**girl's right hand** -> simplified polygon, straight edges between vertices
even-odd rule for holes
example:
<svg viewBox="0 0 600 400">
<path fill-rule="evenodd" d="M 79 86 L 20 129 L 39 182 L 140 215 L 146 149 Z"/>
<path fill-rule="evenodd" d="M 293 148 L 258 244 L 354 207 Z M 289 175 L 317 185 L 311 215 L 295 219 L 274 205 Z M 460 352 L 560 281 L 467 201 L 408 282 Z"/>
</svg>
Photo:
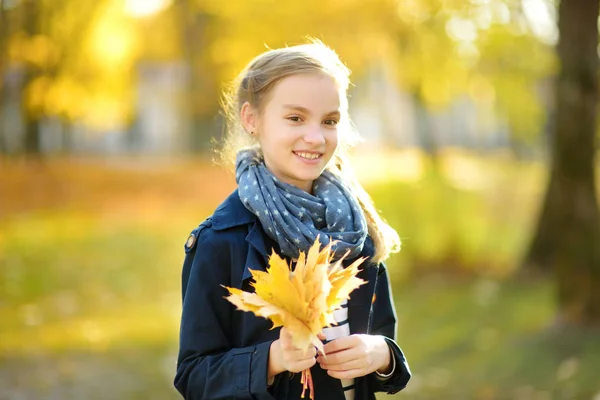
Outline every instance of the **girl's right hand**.
<svg viewBox="0 0 600 400">
<path fill-rule="evenodd" d="M 311 368 L 316 362 L 316 348 L 311 345 L 305 349 L 301 349 L 294 346 L 292 342 L 292 337 L 289 331 L 285 327 L 281 327 L 279 339 L 275 340 L 271 345 L 269 355 L 268 374 L 270 378 L 285 371 L 289 371 L 295 373 Z"/>
</svg>

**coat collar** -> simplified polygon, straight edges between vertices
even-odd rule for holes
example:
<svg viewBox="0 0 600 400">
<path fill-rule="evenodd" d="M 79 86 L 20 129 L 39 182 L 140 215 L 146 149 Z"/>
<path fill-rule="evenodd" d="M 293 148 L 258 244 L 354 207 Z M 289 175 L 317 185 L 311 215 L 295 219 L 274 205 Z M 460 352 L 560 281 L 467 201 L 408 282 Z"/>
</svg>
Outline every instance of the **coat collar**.
<svg viewBox="0 0 600 400">
<path fill-rule="evenodd" d="M 356 277 L 364 280 L 365 284 L 362 285 L 351 294 L 348 303 L 348 319 L 352 321 L 350 327 L 351 333 L 370 333 L 372 313 L 372 306 L 375 300 L 374 294 L 376 289 L 379 267 L 370 259 L 374 253 L 374 247 L 371 238 L 367 237 L 362 253 L 359 257 L 367 257 L 363 264 L 359 267 L 360 271 Z M 246 260 L 240 283 L 238 287 L 241 289 L 245 282 L 252 278 L 251 270 L 260 270 L 265 271 L 268 264 L 268 258 L 272 253 L 273 250 L 278 251 L 278 247 L 264 232 L 260 223 L 256 219 L 245 239 L 249 244 Z M 343 264 L 347 266 L 357 258 L 350 260 L 344 260 Z"/>
<path fill-rule="evenodd" d="M 275 244 L 263 231 L 258 219 L 254 214 L 245 207 L 241 200 L 237 188 L 219 205 L 213 214 L 212 219 L 212 227 L 216 230 L 224 230 L 232 227 L 252 224 L 249 230 L 246 240 L 251 244 L 265 257 L 270 255 Z M 371 258 L 375 253 L 374 245 L 371 238 L 368 236 L 365 241 L 363 250 L 359 256 Z M 354 260 L 346 260 L 350 262 Z"/>
<path fill-rule="evenodd" d="M 212 218 L 213 229 L 222 230 L 236 226 L 247 225 L 249 230 L 244 240 L 249 244 L 244 267 L 238 288 L 242 288 L 245 282 L 252 278 L 251 270 L 265 270 L 268 263 L 268 258 L 274 251 L 279 252 L 279 247 L 264 231 L 257 217 L 246 208 L 239 197 L 238 191 L 236 189 L 215 211 Z M 371 259 L 375 252 L 373 240 L 368 236 L 365 242 L 363 249 L 359 257 L 368 257 L 361 266 L 358 277 L 364 280 L 365 284 L 361 286 L 351 294 L 348 304 L 348 318 L 353 321 L 350 327 L 352 333 L 370 333 L 372 309 L 379 268 Z M 348 265 L 355 260 L 344 260 L 344 265 Z"/>
<path fill-rule="evenodd" d="M 239 197 L 237 188 L 217 208 L 213 214 L 212 219 L 212 227 L 216 230 L 223 230 L 237 226 L 248 225 L 248 233 L 245 238 L 246 241 L 249 245 L 245 266 L 242 276 L 241 288 L 242 282 L 252 277 L 249 269 L 265 270 L 269 257 L 273 251 L 279 252 L 277 244 L 266 235 L 257 217 L 245 207 Z M 372 284 L 377 271 L 371 259 L 375 252 L 373 241 L 370 237 L 367 237 L 362 251 L 359 257 L 367 257 L 367 259 L 361 267 L 362 272 L 358 275 L 369 283 L 358 292 L 370 293 L 373 289 Z M 349 265 L 355 259 L 343 261 L 345 265 Z"/>
<path fill-rule="evenodd" d="M 241 200 L 237 189 L 227 197 L 217 208 L 214 212 L 212 218 L 212 227 L 216 230 L 222 230 L 251 223 L 257 221 L 257 217 L 245 207 Z"/>
<path fill-rule="evenodd" d="M 373 296 L 377 283 L 377 278 L 379 269 L 377 265 L 372 262 L 371 258 L 374 253 L 374 248 L 372 240 L 368 237 L 363 250 L 360 256 L 368 257 L 360 267 L 360 271 L 358 277 L 364 280 L 365 284 L 356 289 L 350 297 L 348 304 L 348 316 L 353 322 L 350 328 L 352 333 L 365 333 L 370 331 L 372 302 L 376 299 Z M 245 282 L 252 278 L 251 269 L 265 271 L 268 261 L 268 257 L 272 254 L 273 250 L 278 251 L 278 247 L 264 232 L 259 222 L 256 220 L 246 237 L 249 247 L 244 268 L 239 286 L 241 289 Z M 344 260 L 344 265 L 347 266 L 356 259 Z"/>
</svg>

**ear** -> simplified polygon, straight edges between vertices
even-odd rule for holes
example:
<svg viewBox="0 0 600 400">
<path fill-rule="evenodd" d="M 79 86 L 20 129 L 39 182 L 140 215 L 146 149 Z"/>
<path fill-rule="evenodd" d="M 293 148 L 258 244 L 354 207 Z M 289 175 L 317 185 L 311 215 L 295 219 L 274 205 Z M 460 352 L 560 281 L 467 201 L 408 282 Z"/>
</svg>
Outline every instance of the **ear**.
<svg viewBox="0 0 600 400">
<path fill-rule="evenodd" d="M 240 116 L 242 124 L 247 133 L 252 134 L 257 130 L 258 124 L 258 113 L 256 109 L 247 102 L 246 102 L 241 106 Z"/>
</svg>

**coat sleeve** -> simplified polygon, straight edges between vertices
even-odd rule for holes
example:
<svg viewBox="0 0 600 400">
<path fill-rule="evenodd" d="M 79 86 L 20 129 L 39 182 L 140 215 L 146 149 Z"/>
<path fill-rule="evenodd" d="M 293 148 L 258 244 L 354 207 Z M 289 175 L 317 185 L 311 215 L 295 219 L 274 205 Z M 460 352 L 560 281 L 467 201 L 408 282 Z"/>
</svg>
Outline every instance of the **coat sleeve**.
<svg viewBox="0 0 600 400">
<path fill-rule="evenodd" d="M 186 254 L 182 275 L 182 295 L 183 299 L 178 360 L 174 385 L 184 398 L 189 400 L 228 399 L 273 399 L 267 389 L 267 368 L 269 351 L 271 342 L 262 343 L 255 346 L 236 348 L 232 347 L 232 319 L 233 307 L 224 297 L 228 293 L 221 285 L 230 285 L 230 257 L 231 245 L 228 241 L 218 237 L 219 232 L 210 229 L 210 221 L 204 223 L 193 232 L 185 246 Z"/>
<path fill-rule="evenodd" d="M 411 373 L 405 357 L 400 347 L 396 342 L 396 315 L 389 278 L 385 265 L 382 263 L 379 268 L 373 305 L 372 322 L 371 334 L 384 336 L 395 359 L 395 371 L 389 379 L 382 381 L 376 377 L 374 373 L 367 376 L 370 389 L 374 392 L 386 392 L 389 394 L 394 394 L 406 387 L 411 377 Z"/>
</svg>

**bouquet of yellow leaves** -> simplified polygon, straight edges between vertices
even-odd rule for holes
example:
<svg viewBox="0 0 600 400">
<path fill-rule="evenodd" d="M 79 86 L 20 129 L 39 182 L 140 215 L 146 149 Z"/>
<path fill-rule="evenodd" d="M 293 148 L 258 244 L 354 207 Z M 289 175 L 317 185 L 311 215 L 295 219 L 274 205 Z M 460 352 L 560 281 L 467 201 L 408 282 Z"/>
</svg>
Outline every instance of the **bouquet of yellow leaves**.
<svg viewBox="0 0 600 400">
<path fill-rule="evenodd" d="M 286 263 L 284 259 L 274 252 L 269 259 L 269 264 L 266 271 L 251 270 L 255 293 L 245 292 L 239 289 L 226 287 L 231 295 L 226 298 L 240 310 L 253 312 L 255 315 L 269 319 L 274 323 L 272 329 L 283 326 L 290 331 L 294 347 L 305 348 L 313 345 L 324 355 L 323 344 L 317 336 L 324 327 L 329 327 L 335 324 L 334 311 L 341 308 L 341 303 L 348 298 L 351 292 L 365 282 L 355 276 L 360 272 L 358 268 L 366 258 L 360 258 L 344 269 L 342 262 L 345 256 L 332 264 L 332 241 L 320 251 L 321 246 L 318 237 L 306 254 L 301 252 L 294 270 Z M 307 387 L 310 391 L 310 398 L 314 399 L 314 389 L 310 369 L 302 371 L 303 397 Z"/>
</svg>

